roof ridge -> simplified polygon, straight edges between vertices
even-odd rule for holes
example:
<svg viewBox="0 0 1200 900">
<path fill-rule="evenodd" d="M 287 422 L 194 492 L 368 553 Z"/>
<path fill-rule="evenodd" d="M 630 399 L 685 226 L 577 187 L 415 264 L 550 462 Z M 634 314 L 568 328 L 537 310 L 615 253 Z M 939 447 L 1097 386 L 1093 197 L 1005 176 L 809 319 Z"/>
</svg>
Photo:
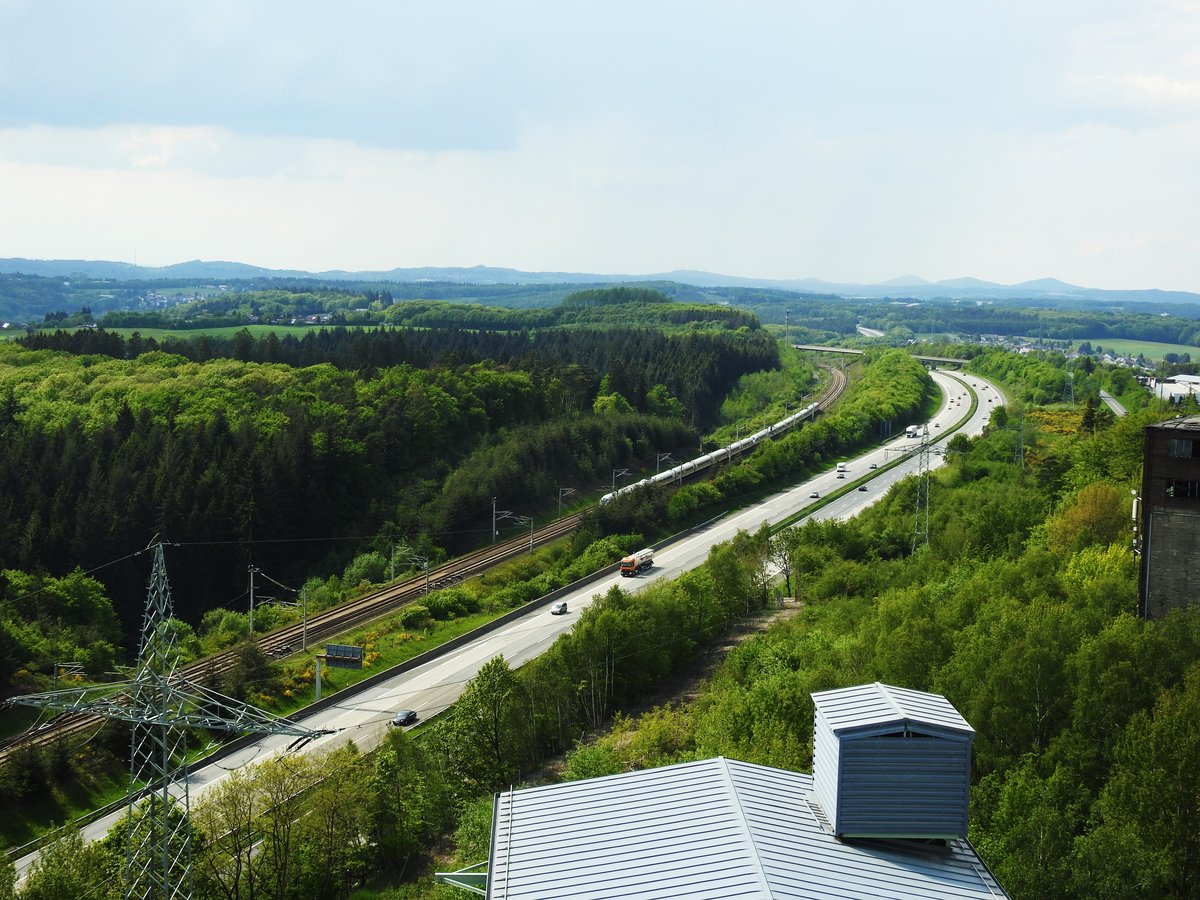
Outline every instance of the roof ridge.
<svg viewBox="0 0 1200 900">
<path fill-rule="evenodd" d="M 877 681 L 874 684 L 891 708 L 907 723 L 910 717 L 909 712 L 901 706 L 897 699 L 892 693 L 891 686 L 882 683 Z"/>
<path fill-rule="evenodd" d="M 758 845 L 752 832 L 729 766 L 729 760 L 722 755 L 716 758 L 727 791 L 732 800 L 743 835 L 753 860 L 754 868 L 762 890 L 765 897 L 770 898 L 774 897 L 759 851 Z"/>
</svg>

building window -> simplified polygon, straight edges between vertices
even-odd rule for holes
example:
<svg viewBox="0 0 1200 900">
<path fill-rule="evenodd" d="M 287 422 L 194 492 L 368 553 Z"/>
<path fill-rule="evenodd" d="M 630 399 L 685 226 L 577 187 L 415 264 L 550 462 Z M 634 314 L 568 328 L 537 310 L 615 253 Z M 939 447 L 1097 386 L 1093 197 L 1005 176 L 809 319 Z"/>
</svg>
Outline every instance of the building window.
<svg viewBox="0 0 1200 900">
<path fill-rule="evenodd" d="M 1200 446 L 1200 442 L 1189 439 L 1172 438 L 1168 440 L 1168 446 L 1167 451 L 1169 457 L 1178 458 L 1194 458 L 1200 455 L 1197 450 Z"/>
<path fill-rule="evenodd" d="M 1169 484 L 1166 490 L 1167 497 L 1174 499 L 1200 499 L 1200 481 L 1188 480 L 1172 480 Z"/>
</svg>

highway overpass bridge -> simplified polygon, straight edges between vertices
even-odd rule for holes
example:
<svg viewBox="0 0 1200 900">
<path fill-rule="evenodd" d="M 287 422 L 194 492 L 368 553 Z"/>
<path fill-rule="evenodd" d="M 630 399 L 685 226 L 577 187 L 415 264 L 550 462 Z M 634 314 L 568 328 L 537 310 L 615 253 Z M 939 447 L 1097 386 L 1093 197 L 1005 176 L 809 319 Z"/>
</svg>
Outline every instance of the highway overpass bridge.
<svg viewBox="0 0 1200 900">
<path fill-rule="evenodd" d="M 824 352 L 836 354 L 851 355 L 862 355 L 864 351 L 858 349 L 834 347 L 820 345 L 792 344 L 793 349 L 800 351 Z M 963 359 L 916 355 L 915 358 L 930 366 L 940 366 L 960 368 L 970 360 Z"/>
</svg>

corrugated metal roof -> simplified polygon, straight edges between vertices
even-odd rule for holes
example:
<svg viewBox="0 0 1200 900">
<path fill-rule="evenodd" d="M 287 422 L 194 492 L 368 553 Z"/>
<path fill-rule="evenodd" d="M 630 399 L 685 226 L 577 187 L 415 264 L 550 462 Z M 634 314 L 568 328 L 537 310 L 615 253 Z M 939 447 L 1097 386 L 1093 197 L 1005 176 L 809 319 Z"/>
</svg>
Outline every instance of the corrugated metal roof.
<svg viewBox="0 0 1200 900">
<path fill-rule="evenodd" d="M 509 792 L 497 797 L 487 896 L 494 900 L 563 898 L 667 900 L 671 898 L 770 900 L 777 898 L 953 898 L 959 900 L 1007 897 L 964 840 L 937 847 L 914 842 L 842 841 L 830 833 L 811 808 L 812 777 L 808 775 L 718 758 L 619 775 Z"/>
<path fill-rule="evenodd" d="M 750 846 L 744 822 L 732 797 L 729 780 L 717 759 L 501 794 L 496 805 L 488 897 L 494 898 L 614 898 L 619 897 L 672 898 L 770 898 Z"/>
<path fill-rule="evenodd" d="M 972 740 L 975 732 L 954 707 L 941 695 L 904 689 L 877 683 L 812 693 L 817 716 L 823 719 L 834 733 L 839 735 L 852 730 L 876 732 L 893 727 L 923 726 L 925 730 L 947 737 L 959 736 L 963 740 Z"/>
</svg>

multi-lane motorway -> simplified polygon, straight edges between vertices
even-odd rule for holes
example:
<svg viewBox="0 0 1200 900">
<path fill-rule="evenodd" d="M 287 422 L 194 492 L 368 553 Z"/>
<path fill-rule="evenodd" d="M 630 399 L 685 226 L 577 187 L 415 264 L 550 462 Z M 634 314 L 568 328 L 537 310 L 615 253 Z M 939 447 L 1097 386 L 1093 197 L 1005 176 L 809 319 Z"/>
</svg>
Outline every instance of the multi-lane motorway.
<svg viewBox="0 0 1200 900">
<path fill-rule="evenodd" d="M 565 598 L 570 612 L 555 617 L 546 605 L 450 653 L 351 696 L 303 720 L 308 726 L 333 732 L 306 745 L 302 752 L 330 748 L 351 739 L 364 750 L 380 742 L 396 709 L 414 709 L 424 721 L 448 708 L 483 664 L 500 654 L 514 667 L 542 653 L 558 636 L 570 628 L 582 610 L 614 584 L 629 590 L 659 578 L 672 578 L 703 563 L 711 547 L 734 536 L 738 530 L 755 531 L 764 523 L 777 523 L 814 506 L 813 518 L 849 518 L 882 496 L 892 484 L 917 471 L 917 440 L 899 437 L 858 458 L 846 461 L 846 477 L 840 480 L 833 469 L 767 499 L 749 509 L 733 513 L 656 552 L 654 568 L 634 579 L 614 573 Z M 979 377 L 936 371 L 932 374 L 943 394 L 941 406 L 928 425 L 928 443 L 943 449 L 951 431 L 972 436 L 980 434 L 992 410 L 1005 401 L 996 388 Z M 193 800 L 233 770 L 286 751 L 293 738 L 267 736 L 212 765 L 198 769 L 190 778 L 189 787 Z M 101 838 L 124 813 L 123 809 L 84 827 L 85 839 Z M 830 502 L 810 497 L 815 492 L 822 498 L 849 484 L 854 487 Z M 936 450 L 927 456 L 930 467 L 941 464 L 944 459 Z M 34 853 L 17 861 L 20 872 L 34 859 Z M 902 457 L 900 464 L 884 467 Z M 856 490 L 860 481 L 867 490 Z M 972 396 L 978 403 L 972 411 Z"/>
</svg>

